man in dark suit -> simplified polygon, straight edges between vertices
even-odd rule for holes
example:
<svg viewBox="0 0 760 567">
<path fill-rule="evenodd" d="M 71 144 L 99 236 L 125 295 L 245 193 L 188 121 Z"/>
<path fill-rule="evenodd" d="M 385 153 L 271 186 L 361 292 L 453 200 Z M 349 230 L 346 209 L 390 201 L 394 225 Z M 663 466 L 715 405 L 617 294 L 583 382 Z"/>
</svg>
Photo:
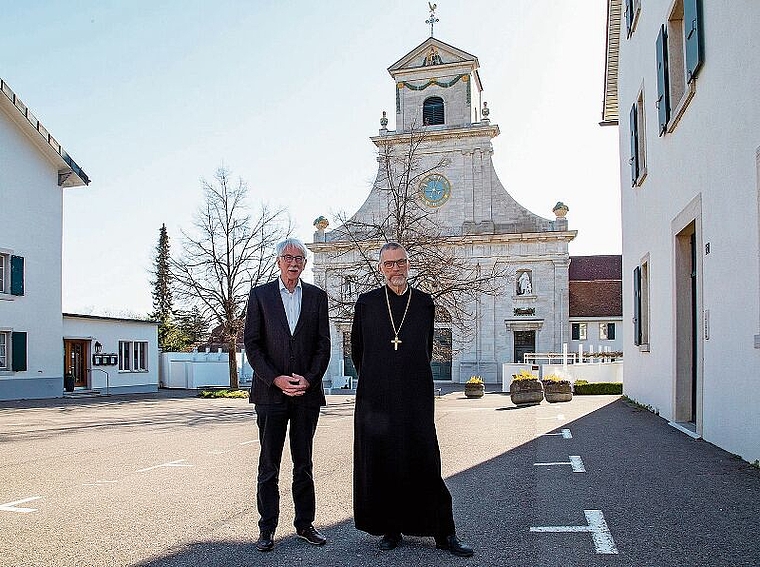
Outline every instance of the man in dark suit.
<svg viewBox="0 0 760 567">
<path fill-rule="evenodd" d="M 254 371 L 250 400 L 255 406 L 261 446 L 257 482 L 257 501 L 260 535 L 256 545 L 258 551 L 271 551 L 274 546 L 274 534 L 279 518 L 279 473 L 286 432 L 290 423 L 290 446 L 293 462 L 293 497 L 295 508 L 294 524 L 298 536 L 315 545 L 324 545 L 327 541 L 313 526 L 315 515 L 315 495 L 312 460 L 313 441 L 321 406 L 326 404 L 322 383 L 322 378 L 328 366 L 331 348 L 329 328 L 327 295 L 321 288 L 301 281 L 300 276 L 307 262 L 307 250 L 301 241 L 292 238 L 279 243 L 276 248 L 280 278 L 252 289 L 248 300 L 244 339 L 247 358 Z"/>
</svg>

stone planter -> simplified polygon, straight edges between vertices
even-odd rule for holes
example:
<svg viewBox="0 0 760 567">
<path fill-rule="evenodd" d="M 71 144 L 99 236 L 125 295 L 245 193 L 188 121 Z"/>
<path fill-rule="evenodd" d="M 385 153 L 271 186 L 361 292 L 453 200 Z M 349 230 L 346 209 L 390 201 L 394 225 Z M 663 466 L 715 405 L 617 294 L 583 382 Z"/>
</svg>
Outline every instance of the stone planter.
<svg viewBox="0 0 760 567">
<path fill-rule="evenodd" d="M 481 398 L 484 394 L 485 388 L 485 384 L 465 384 L 465 396 L 468 398 Z"/>
<path fill-rule="evenodd" d="M 550 381 L 545 381 L 543 384 L 545 399 L 550 403 L 571 401 L 573 395 L 572 390 L 572 386 L 569 381 L 558 382 Z"/>
<path fill-rule="evenodd" d="M 544 395 L 541 381 L 537 380 L 512 380 L 510 387 L 510 395 L 512 403 L 518 406 L 522 406 L 539 404 L 543 399 Z"/>
</svg>

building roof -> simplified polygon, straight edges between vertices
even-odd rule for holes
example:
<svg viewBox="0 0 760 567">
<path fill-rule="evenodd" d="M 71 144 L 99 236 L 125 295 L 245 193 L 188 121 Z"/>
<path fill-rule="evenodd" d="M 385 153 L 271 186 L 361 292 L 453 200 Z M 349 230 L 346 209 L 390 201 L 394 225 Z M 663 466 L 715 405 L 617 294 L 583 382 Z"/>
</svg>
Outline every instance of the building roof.
<svg viewBox="0 0 760 567">
<path fill-rule="evenodd" d="M 622 317 L 622 280 L 582 281 L 571 281 L 569 283 L 569 317 Z"/>
<path fill-rule="evenodd" d="M 604 84 L 602 118 L 600 125 L 617 125 L 619 118 L 618 95 L 618 67 L 621 24 L 622 0 L 608 0 L 606 38 L 605 63 Z"/>
<path fill-rule="evenodd" d="M 54 162 L 58 168 L 58 185 L 62 187 L 72 187 L 88 185 L 90 180 L 87 175 L 47 130 L 30 110 L 4 81 L 0 78 L 0 109 L 4 110 L 9 116 L 46 156 Z"/>
<path fill-rule="evenodd" d="M 571 256 L 569 270 L 569 317 L 622 317 L 622 255 L 598 255 L 596 256 Z"/>
<path fill-rule="evenodd" d="M 87 319 L 111 321 L 117 321 L 139 323 L 158 325 L 158 321 L 147 319 L 139 319 L 133 318 L 117 317 L 94 315 L 85 314 L 63 313 L 63 318 L 74 318 Z"/>
<path fill-rule="evenodd" d="M 595 256 L 570 256 L 569 277 L 570 281 L 622 280 L 622 255 L 597 255 Z"/>
</svg>

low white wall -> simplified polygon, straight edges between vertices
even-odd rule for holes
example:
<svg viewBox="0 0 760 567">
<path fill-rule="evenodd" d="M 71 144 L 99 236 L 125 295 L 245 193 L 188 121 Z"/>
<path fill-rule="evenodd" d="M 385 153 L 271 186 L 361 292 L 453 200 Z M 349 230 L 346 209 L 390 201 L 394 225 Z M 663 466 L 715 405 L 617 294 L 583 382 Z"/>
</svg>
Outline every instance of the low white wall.
<svg viewBox="0 0 760 567">
<path fill-rule="evenodd" d="M 541 367 L 538 365 L 511 363 L 502 363 L 502 392 L 509 392 L 513 374 L 519 373 L 522 369 L 533 373 L 540 377 L 541 375 Z"/>
<path fill-rule="evenodd" d="M 581 380 L 585 380 L 589 382 L 623 382 L 623 361 L 614 361 L 616 362 L 596 363 L 588 363 L 567 365 L 566 369 L 561 365 L 543 365 L 542 371 L 544 376 L 554 373 L 561 376 L 566 374 L 571 381 Z"/>
<path fill-rule="evenodd" d="M 230 383 L 229 377 L 228 354 L 220 352 L 169 352 L 160 354 L 160 377 L 162 388 L 196 389 L 206 387 L 229 387 Z M 244 386 L 251 383 L 253 372 L 245 357 L 242 353 L 236 353 L 239 385 Z"/>
</svg>

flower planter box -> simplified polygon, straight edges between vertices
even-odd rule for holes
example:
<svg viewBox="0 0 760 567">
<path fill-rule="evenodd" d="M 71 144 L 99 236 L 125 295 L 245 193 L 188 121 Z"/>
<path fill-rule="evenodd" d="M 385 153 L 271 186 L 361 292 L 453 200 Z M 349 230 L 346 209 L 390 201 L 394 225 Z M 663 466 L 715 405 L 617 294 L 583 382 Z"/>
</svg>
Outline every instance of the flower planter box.
<svg viewBox="0 0 760 567">
<path fill-rule="evenodd" d="M 545 400 L 551 403 L 572 401 L 572 395 L 573 397 L 572 386 L 569 381 L 558 382 L 546 381 L 543 384 Z"/>
<path fill-rule="evenodd" d="M 537 380 L 513 380 L 510 386 L 510 397 L 513 404 L 520 406 L 533 405 L 538 404 L 543 400 L 544 394 L 541 382 Z"/>
<path fill-rule="evenodd" d="M 478 398 L 483 397 L 485 389 L 484 384 L 465 384 L 465 396 L 468 398 Z"/>
</svg>

